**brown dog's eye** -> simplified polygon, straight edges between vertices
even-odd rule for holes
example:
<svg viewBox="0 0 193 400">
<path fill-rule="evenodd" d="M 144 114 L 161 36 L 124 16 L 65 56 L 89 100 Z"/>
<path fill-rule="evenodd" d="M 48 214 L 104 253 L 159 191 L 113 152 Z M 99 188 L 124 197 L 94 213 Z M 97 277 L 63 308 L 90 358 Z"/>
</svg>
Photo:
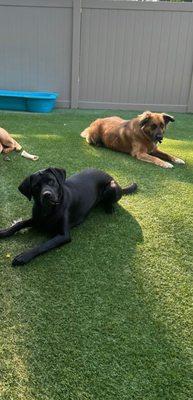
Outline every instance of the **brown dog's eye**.
<svg viewBox="0 0 193 400">
<path fill-rule="evenodd" d="M 157 125 L 156 124 L 152 124 L 151 127 L 152 129 L 156 129 L 157 127 Z"/>
<path fill-rule="evenodd" d="M 160 125 L 161 129 L 165 128 L 164 127 L 164 124 L 162 122 Z"/>
</svg>

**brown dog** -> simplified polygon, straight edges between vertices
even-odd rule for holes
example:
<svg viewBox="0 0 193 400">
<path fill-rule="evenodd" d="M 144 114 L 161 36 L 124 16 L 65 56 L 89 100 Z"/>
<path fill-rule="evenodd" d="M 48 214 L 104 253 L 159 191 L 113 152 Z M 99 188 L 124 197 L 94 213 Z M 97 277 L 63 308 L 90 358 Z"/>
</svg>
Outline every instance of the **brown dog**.
<svg viewBox="0 0 193 400">
<path fill-rule="evenodd" d="M 140 160 L 153 163 L 164 168 L 172 168 L 173 166 L 170 162 L 178 164 L 186 164 L 183 160 L 170 155 L 159 150 L 157 146 L 158 142 L 162 142 L 164 133 L 168 123 L 175 121 L 172 116 L 162 113 L 153 113 L 149 111 L 145 111 L 144 113 L 131 120 L 125 120 L 116 116 L 106 118 L 98 119 L 82 132 L 81 136 L 85 138 L 88 143 L 93 145 L 104 146 L 113 150 L 127 153 Z"/>
<path fill-rule="evenodd" d="M 5 129 L 1 128 L 0 129 L 0 153 L 8 154 L 14 150 L 19 151 L 22 149 L 22 146 L 15 141 Z"/>
</svg>

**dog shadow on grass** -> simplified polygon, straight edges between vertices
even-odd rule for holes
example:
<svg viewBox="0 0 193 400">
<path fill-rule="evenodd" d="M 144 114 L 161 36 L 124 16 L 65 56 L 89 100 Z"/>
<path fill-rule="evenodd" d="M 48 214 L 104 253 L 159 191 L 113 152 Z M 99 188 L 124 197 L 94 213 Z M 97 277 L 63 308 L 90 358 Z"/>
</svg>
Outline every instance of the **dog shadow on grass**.
<svg viewBox="0 0 193 400">
<path fill-rule="evenodd" d="M 148 294 L 145 288 L 142 271 L 144 266 L 143 251 L 143 231 L 138 221 L 121 206 L 117 206 L 114 215 L 107 215 L 99 207 L 91 213 L 85 223 L 72 230 L 72 243 L 37 258 L 28 266 L 21 267 L 10 271 L 14 288 L 12 294 L 12 301 L 5 305 L 12 313 L 12 329 L 7 328 L 5 334 L 9 336 L 12 344 L 14 332 L 14 346 L 10 347 L 6 357 L 11 383 L 6 390 L 7 395 L 14 393 L 16 399 L 25 392 L 25 398 L 32 397 L 50 400 L 65 398 L 74 400 L 87 398 L 104 400 L 138 398 L 159 399 L 183 398 L 184 392 L 188 396 L 193 368 L 187 361 L 187 356 L 172 331 L 172 327 L 167 327 L 163 321 L 155 318 L 155 309 L 159 306 L 154 291 L 150 288 Z M 30 232 L 21 236 L 17 235 L 14 240 L 19 240 L 19 248 L 26 241 L 37 242 L 34 234 Z"/>
</svg>

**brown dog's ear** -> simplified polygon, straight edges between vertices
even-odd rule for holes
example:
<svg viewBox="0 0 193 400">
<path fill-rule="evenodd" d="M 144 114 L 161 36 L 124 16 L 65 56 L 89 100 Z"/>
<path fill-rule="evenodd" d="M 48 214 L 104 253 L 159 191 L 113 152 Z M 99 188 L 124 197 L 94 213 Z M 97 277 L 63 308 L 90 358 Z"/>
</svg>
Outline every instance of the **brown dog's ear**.
<svg viewBox="0 0 193 400">
<path fill-rule="evenodd" d="M 140 127 L 142 127 L 150 120 L 151 116 L 151 112 L 149 111 L 145 111 L 143 114 L 139 115 L 138 114 L 139 122 Z"/>
<path fill-rule="evenodd" d="M 174 122 L 175 121 L 174 117 L 164 113 L 162 114 L 163 116 L 163 118 L 166 125 L 170 122 Z"/>
<path fill-rule="evenodd" d="M 66 178 L 66 171 L 64 169 L 58 168 L 49 168 L 49 169 L 53 174 L 56 178 L 59 184 L 62 185 L 63 182 Z"/>
<path fill-rule="evenodd" d="M 20 192 L 30 200 L 31 200 L 32 195 L 31 190 L 31 176 L 28 177 L 20 184 L 18 188 Z"/>
</svg>

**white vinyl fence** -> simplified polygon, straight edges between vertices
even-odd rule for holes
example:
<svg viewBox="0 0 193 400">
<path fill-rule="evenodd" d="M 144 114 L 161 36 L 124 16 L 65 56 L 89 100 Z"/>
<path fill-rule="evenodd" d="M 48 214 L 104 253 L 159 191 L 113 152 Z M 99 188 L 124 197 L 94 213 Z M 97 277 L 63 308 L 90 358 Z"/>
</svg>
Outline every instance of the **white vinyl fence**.
<svg viewBox="0 0 193 400">
<path fill-rule="evenodd" d="M 97 0 L 0 0 L 0 89 L 23 90 L 56 91 L 60 94 L 58 102 L 59 107 L 87 108 L 142 109 L 189 112 L 193 112 L 193 3 L 141 2 L 133 1 Z"/>
</svg>

